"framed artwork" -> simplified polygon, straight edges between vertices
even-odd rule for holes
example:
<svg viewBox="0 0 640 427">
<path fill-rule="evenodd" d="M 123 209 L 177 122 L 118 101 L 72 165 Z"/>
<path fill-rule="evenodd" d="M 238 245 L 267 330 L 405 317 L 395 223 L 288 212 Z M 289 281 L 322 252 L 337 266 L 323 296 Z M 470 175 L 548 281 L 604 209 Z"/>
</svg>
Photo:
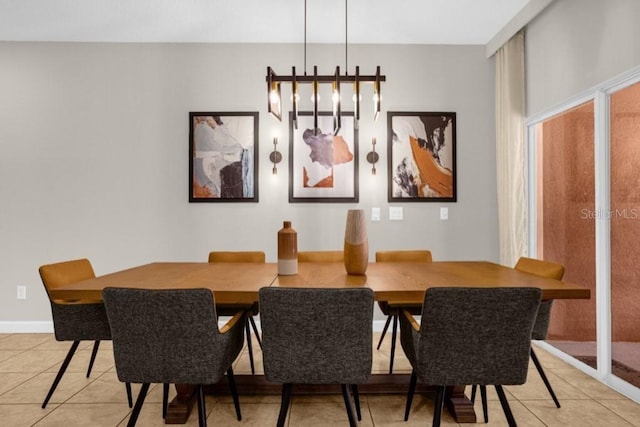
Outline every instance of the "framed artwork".
<svg viewBox="0 0 640 427">
<path fill-rule="evenodd" d="M 293 113 L 289 115 L 289 131 L 290 135 L 289 154 L 289 202 L 344 202 L 353 203 L 358 202 L 358 140 L 357 131 L 354 126 L 353 112 L 343 112 L 341 127 L 338 133 L 334 135 L 333 113 L 329 112 L 318 112 L 318 128 L 314 134 L 313 112 L 299 112 L 297 120 L 298 125 L 296 130 L 293 120 Z"/>
<path fill-rule="evenodd" d="M 258 202 L 258 112 L 189 112 L 189 202 Z"/>
<path fill-rule="evenodd" d="M 388 130 L 388 202 L 456 202 L 456 112 L 388 112 L 387 122 Z"/>
</svg>

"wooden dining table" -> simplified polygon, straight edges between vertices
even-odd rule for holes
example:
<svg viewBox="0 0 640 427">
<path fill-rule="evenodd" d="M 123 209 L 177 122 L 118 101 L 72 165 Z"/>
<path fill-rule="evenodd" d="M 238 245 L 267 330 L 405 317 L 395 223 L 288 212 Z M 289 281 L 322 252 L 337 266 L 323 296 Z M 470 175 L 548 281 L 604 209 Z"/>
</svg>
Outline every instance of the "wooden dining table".
<svg viewBox="0 0 640 427">
<path fill-rule="evenodd" d="M 128 287 L 149 289 L 206 288 L 213 291 L 216 304 L 224 306 L 249 306 L 258 301 L 258 290 L 267 286 L 289 287 L 327 287 L 331 288 L 368 287 L 374 291 L 376 300 L 385 301 L 392 306 L 419 305 L 423 302 L 425 290 L 431 287 L 536 287 L 542 289 L 542 299 L 590 299 L 590 289 L 581 286 L 533 275 L 486 261 L 444 261 L 428 263 L 398 262 L 370 263 L 364 275 L 348 275 L 342 263 L 300 262 L 296 275 L 278 276 L 276 263 L 207 263 L 165 262 L 151 263 L 67 285 L 50 290 L 51 299 L 73 303 L 80 300 L 100 301 L 105 287 Z M 361 393 L 406 392 L 409 381 L 409 374 L 373 374 L 368 384 L 361 385 Z M 177 396 L 170 404 L 165 422 L 173 424 L 186 423 L 194 402 L 193 387 L 176 384 Z M 446 399 L 447 407 L 458 423 L 476 422 L 473 406 L 464 393 L 464 385 L 448 388 Z M 268 383 L 262 375 L 235 375 L 239 393 L 280 393 L 280 385 Z M 226 386 L 223 382 L 212 389 L 217 392 L 223 391 Z"/>
</svg>

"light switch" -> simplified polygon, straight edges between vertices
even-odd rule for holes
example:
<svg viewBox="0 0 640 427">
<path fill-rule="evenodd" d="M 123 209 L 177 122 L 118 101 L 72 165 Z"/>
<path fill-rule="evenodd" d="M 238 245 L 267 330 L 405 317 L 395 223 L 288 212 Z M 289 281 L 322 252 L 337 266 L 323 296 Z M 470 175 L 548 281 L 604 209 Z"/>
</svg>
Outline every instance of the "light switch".
<svg viewBox="0 0 640 427">
<path fill-rule="evenodd" d="M 389 219 L 392 220 L 403 220 L 403 208 L 401 207 L 390 207 L 389 210 Z"/>
<path fill-rule="evenodd" d="M 448 208 L 446 207 L 441 207 L 440 210 L 440 219 L 443 220 L 448 220 Z"/>
<path fill-rule="evenodd" d="M 381 217 L 381 213 L 380 208 L 374 207 L 371 212 L 371 221 L 380 221 Z"/>
</svg>

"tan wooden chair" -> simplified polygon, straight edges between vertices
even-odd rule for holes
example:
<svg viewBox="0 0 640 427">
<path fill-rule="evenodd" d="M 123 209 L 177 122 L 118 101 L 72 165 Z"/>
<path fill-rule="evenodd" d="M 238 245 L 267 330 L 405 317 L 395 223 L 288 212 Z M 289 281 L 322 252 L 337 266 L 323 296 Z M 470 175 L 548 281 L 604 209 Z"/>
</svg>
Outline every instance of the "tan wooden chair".
<svg viewBox="0 0 640 427">
<path fill-rule="evenodd" d="M 55 337 L 57 341 L 72 341 L 72 344 L 42 404 L 42 408 L 46 407 L 73 357 L 81 341 L 94 341 L 93 348 L 86 376 L 89 377 L 100 345 L 101 340 L 111 340 L 111 332 L 104 305 L 101 301 L 65 301 L 52 299 L 49 293 L 51 289 L 96 277 L 89 259 L 77 259 L 45 265 L 38 268 L 41 279 L 50 301 L 51 306 Z M 129 407 L 133 406 L 130 383 L 126 384 Z"/>
<path fill-rule="evenodd" d="M 302 251 L 298 253 L 298 262 L 344 262 L 344 251 Z"/>
<path fill-rule="evenodd" d="M 208 263 L 221 262 L 242 262 L 261 263 L 265 263 L 266 258 L 264 252 L 260 251 L 214 251 L 209 253 Z"/>
<path fill-rule="evenodd" d="M 428 250 L 400 250 L 398 251 L 380 251 L 376 252 L 376 262 L 432 262 L 432 253 Z M 379 350 L 391 321 L 393 320 L 391 349 L 389 371 L 390 375 L 392 373 L 394 360 L 396 341 L 398 326 L 398 321 L 399 307 L 390 306 L 386 301 L 378 301 L 378 305 L 380 309 L 387 317 L 377 348 Z M 413 307 L 402 307 L 414 315 L 421 315 L 421 306 Z"/>
<path fill-rule="evenodd" d="M 524 257 L 521 257 L 515 265 L 515 269 L 527 273 L 556 280 L 562 280 L 564 273 L 564 266 L 556 263 Z M 532 334 L 532 339 L 537 340 L 545 340 L 547 337 L 553 300 L 541 301 Z M 532 347 L 530 355 L 540 375 L 556 406 L 560 409 L 560 404 Z"/>
<path fill-rule="evenodd" d="M 255 374 L 255 370 L 251 334 L 252 327 L 259 345 L 262 349 L 262 342 L 254 318 L 259 312 L 259 306 L 257 302 L 249 307 L 243 306 L 231 306 L 217 307 L 217 312 L 219 316 L 232 316 L 236 313 L 238 309 L 242 309 L 246 310 L 247 317 L 248 321 L 245 326 L 245 330 L 251 370 L 252 374 Z M 260 263 L 265 263 L 266 258 L 264 252 L 260 251 L 213 251 L 209 253 L 208 263 L 237 262 Z"/>
</svg>

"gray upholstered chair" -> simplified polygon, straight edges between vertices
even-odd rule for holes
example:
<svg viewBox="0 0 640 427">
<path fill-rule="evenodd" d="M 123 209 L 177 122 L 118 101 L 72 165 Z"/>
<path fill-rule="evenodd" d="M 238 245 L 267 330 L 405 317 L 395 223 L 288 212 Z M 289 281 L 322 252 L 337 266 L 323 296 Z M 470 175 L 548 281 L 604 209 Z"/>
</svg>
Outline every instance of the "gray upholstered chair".
<svg viewBox="0 0 640 427">
<path fill-rule="evenodd" d="M 48 290 L 96 277 L 89 259 L 78 259 L 45 265 L 39 267 L 39 273 L 50 302 L 53 321 L 55 338 L 59 341 L 69 341 L 73 342 L 42 404 L 42 408 L 46 407 L 73 357 L 81 341 L 89 340 L 94 342 L 93 348 L 86 376 L 89 377 L 98 351 L 101 340 L 111 340 L 111 334 L 107 317 L 103 303 L 99 301 L 65 301 L 52 299 Z M 129 408 L 132 404 L 130 384 L 126 383 Z"/>
<path fill-rule="evenodd" d="M 539 276 L 556 280 L 561 280 L 564 274 L 564 267 L 557 263 L 524 257 L 520 257 L 514 268 L 519 271 Z M 532 339 L 537 340 L 546 340 L 548 331 L 553 300 L 546 300 L 541 302 L 532 333 Z M 529 354 L 539 374 L 545 385 L 557 408 L 561 406 L 538 358 L 532 346 Z M 481 395 L 485 422 L 488 422 L 488 415 L 485 389 L 481 387 Z M 476 385 L 472 386 L 471 398 L 472 402 L 475 401 L 476 389 Z"/>
<path fill-rule="evenodd" d="M 413 368 L 406 405 L 405 421 L 408 419 L 416 382 L 438 386 L 433 422 L 433 426 L 439 426 L 446 387 L 465 384 L 494 385 L 510 427 L 516 425 L 502 386 L 525 384 L 527 375 L 532 331 L 540 302 L 541 290 L 537 288 L 515 288 L 431 288 L 426 290 L 420 326 L 408 311 L 403 310 L 400 317 L 401 329 L 401 345 Z"/>
<path fill-rule="evenodd" d="M 206 289 L 151 290 L 109 287 L 103 291 L 103 298 L 111 329 L 116 370 L 120 381 L 143 384 L 127 425 L 134 426 L 144 402 L 150 383 L 195 384 L 198 400 L 199 426 L 206 426 L 206 413 L 204 395 L 202 386 L 217 383 L 226 372 L 236 410 L 237 419 L 241 420 L 240 408 L 232 368 L 232 364 L 242 349 L 245 312 L 240 310 L 223 328 L 218 328 L 213 292 Z"/>
<path fill-rule="evenodd" d="M 283 383 L 281 407 L 277 425 L 284 426 L 294 384 L 340 384 L 350 424 L 354 427 L 357 423 L 354 417 L 349 390 L 350 384 L 356 406 L 357 419 L 361 419 L 357 385 L 366 381 L 371 374 L 372 360 L 371 342 L 374 294 L 372 290 L 367 288 L 334 289 L 306 288 L 264 288 L 259 291 L 263 340 L 263 357 L 265 376 L 269 382 Z"/>
<path fill-rule="evenodd" d="M 376 262 L 423 262 L 428 263 L 432 262 L 432 253 L 428 250 L 397 250 L 395 251 L 380 251 L 376 252 Z M 399 308 L 394 306 L 389 305 L 387 301 L 378 301 L 378 305 L 383 314 L 387 316 L 385 324 L 378 343 L 377 348 L 379 350 L 391 321 L 393 320 L 391 348 L 389 370 L 389 374 L 392 374 L 394 361 L 396 342 L 398 323 L 398 318 Z M 407 306 L 402 308 L 409 310 L 412 315 L 420 315 L 422 306 Z"/>
<path fill-rule="evenodd" d="M 260 348 L 262 348 L 262 342 L 254 318 L 254 316 L 259 314 L 259 307 L 257 303 L 248 306 L 222 306 L 217 308 L 217 314 L 220 316 L 233 316 L 240 308 L 246 311 L 248 322 L 246 322 L 245 330 L 249 355 L 250 366 L 252 374 L 255 374 L 254 360 L 251 333 L 252 327 Z M 264 252 L 260 251 L 213 251 L 209 253 L 208 260 L 209 263 L 219 263 L 223 262 L 230 263 L 238 263 L 242 262 L 253 263 L 265 263 L 266 258 Z"/>
</svg>

